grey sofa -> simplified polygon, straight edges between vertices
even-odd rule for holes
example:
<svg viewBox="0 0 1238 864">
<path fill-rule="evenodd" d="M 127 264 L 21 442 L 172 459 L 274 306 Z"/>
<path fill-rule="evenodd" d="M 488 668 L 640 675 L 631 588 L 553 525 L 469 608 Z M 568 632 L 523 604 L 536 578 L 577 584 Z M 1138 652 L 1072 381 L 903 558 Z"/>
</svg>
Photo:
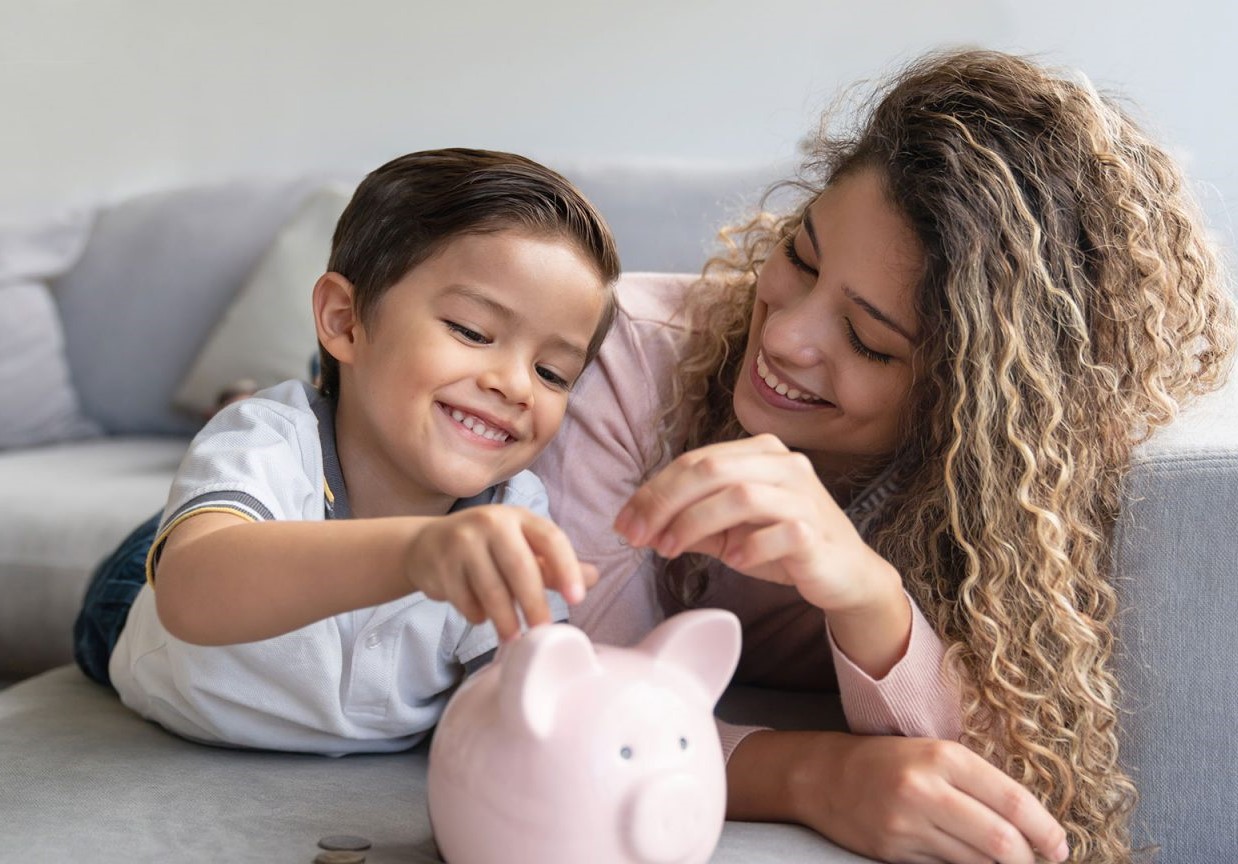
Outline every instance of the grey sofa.
<svg viewBox="0 0 1238 864">
<path fill-rule="evenodd" d="M 0 696 L 0 858 L 28 861 L 139 861 L 172 860 L 311 861 L 322 835 L 355 832 L 373 840 L 369 861 L 437 861 L 424 804 L 425 752 L 337 759 L 210 749 L 182 741 L 126 712 L 111 692 L 87 680 L 71 664 L 71 625 L 90 570 L 128 531 L 159 508 L 188 437 L 200 421 L 170 407 L 178 381 L 284 223 L 323 177 L 176 190 L 113 204 L 93 215 L 82 253 L 47 280 L 62 323 L 68 364 L 82 412 L 103 435 L 0 452 L 0 607 L 0 679 L 10 682 Z M 1137 841 L 1161 846 L 1161 862 L 1238 861 L 1238 751 L 1231 720 L 1238 705 L 1238 637 L 1232 623 L 1238 612 L 1238 388 L 1232 385 L 1196 407 L 1141 450 L 1130 481 L 1115 552 L 1122 600 L 1119 670 L 1126 693 L 1124 761 L 1139 783 L 1143 799 L 1135 818 Z M 714 228 L 780 174 L 779 167 L 563 166 L 611 219 L 628 270 L 696 270 Z M 795 826 L 728 823 L 715 862 L 864 861 Z M 829 698 L 733 690 L 720 710 L 732 719 L 798 727 L 842 728 L 837 702 Z"/>
</svg>

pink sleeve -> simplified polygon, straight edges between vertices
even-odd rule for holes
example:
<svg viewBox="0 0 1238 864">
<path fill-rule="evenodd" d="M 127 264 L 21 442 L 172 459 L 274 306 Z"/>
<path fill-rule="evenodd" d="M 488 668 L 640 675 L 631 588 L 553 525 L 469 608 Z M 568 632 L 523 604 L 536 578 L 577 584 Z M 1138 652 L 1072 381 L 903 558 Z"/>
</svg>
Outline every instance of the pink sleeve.
<svg viewBox="0 0 1238 864">
<path fill-rule="evenodd" d="M 912 630 L 906 653 L 881 680 L 874 679 L 854 664 L 838 647 L 831 634 L 829 638 L 845 715 L 851 731 L 857 734 L 894 734 L 906 736 L 957 740 L 962 732 L 960 698 L 944 663 L 944 645 L 913 600 L 908 597 L 912 613 Z"/>
</svg>

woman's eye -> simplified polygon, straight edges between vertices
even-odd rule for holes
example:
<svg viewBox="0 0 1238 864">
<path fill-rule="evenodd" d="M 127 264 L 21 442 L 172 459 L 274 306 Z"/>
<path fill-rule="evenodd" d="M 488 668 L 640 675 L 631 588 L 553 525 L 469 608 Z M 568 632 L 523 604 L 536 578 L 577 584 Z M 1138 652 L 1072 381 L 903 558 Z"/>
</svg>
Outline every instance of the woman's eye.
<svg viewBox="0 0 1238 864">
<path fill-rule="evenodd" d="M 545 367 L 537 367 L 537 374 L 545 381 L 555 387 L 562 389 L 570 389 L 570 383 L 564 377 Z"/>
<path fill-rule="evenodd" d="M 889 355 L 880 353 L 872 350 L 862 343 L 859 337 L 849 319 L 844 319 L 847 333 L 848 340 L 855 351 L 860 355 L 866 359 L 884 364 L 888 364 L 893 358 Z"/>
<path fill-rule="evenodd" d="M 479 344 L 488 344 L 490 340 L 482 334 L 470 328 L 452 321 L 445 321 L 448 329 L 467 341 Z"/>
<path fill-rule="evenodd" d="M 784 240 L 782 245 L 785 254 L 792 266 L 804 273 L 815 277 L 818 275 L 817 270 L 806 263 L 800 256 L 795 248 L 795 234 L 791 234 Z"/>
</svg>

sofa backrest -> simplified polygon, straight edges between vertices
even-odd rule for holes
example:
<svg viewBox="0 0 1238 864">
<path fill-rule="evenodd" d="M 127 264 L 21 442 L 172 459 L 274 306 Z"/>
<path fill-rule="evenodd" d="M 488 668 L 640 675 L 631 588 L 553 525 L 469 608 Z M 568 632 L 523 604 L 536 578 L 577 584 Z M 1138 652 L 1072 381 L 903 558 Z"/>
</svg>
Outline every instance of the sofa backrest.
<svg viewBox="0 0 1238 864">
<path fill-rule="evenodd" d="M 277 183 L 238 183 L 157 193 L 125 201 L 99 212 L 81 260 L 53 286 L 64 329 L 68 361 L 84 412 L 113 434 L 188 434 L 201 422 L 174 410 L 171 396 L 209 332 L 270 242 L 310 187 L 304 181 Z"/>
<path fill-rule="evenodd" d="M 210 333 L 280 229 L 312 189 L 334 178 L 323 176 L 295 180 L 249 181 L 171 190 L 123 201 L 99 211 L 83 256 L 53 287 L 63 324 L 71 373 L 85 414 L 113 434 L 191 434 L 202 421 L 173 408 L 173 395 Z M 790 173 L 787 166 L 650 163 L 570 164 L 556 167 L 580 186 L 613 226 L 625 270 L 692 272 L 699 271 L 718 228 L 740 216 L 771 183 Z"/>
<path fill-rule="evenodd" d="M 1238 603 L 1238 375 L 1227 386 L 1197 403 L 1139 450 L 1127 482 L 1124 506 L 1115 535 L 1115 568 L 1120 608 L 1116 631 L 1117 672 L 1123 692 L 1121 761 L 1131 772 L 1142 796 L 1131 826 L 1136 844 L 1161 846 L 1157 861 L 1192 862 L 1232 860 L 1238 843 L 1238 740 L 1233 721 L 1238 712 Z"/>
</svg>

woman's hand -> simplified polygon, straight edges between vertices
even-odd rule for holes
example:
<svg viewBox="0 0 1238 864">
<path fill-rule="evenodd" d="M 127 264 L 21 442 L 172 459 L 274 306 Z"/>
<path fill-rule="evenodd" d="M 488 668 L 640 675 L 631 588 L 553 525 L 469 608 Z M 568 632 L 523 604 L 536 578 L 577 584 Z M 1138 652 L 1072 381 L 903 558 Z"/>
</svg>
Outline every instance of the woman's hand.
<svg viewBox="0 0 1238 864">
<path fill-rule="evenodd" d="M 871 580 L 858 577 L 870 573 L 881 560 L 860 538 L 849 520 L 820 481 L 806 456 L 791 451 L 771 434 L 758 436 L 711 445 L 681 455 L 636 491 L 616 520 L 616 528 L 631 544 L 649 546 L 668 559 L 689 550 L 716 557 L 734 569 L 759 579 L 795 586 L 808 602 L 827 611 L 851 610 L 867 604 Z"/>
<path fill-rule="evenodd" d="M 791 451 L 773 435 L 760 436 L 710 445 L 681 455 L 636 491 L 616 520 L 615 529 L 633 545 L 650 546 L 667 559 L 688 551 L 714 556 L 735 570 L 766 581 L 796 586 L 802 597 L 828 614 L 835 641 L 851 660 L 873 677 L 882 678 L 905 652 L 911 628 L 911 613 L 898 572 L 861 539 L 851 522 L 820 481 L 806 456 Z"/>
<path fill-rule="evenodd" d="M 822 733 L 756 732 L 741 741 L 728 765 L 729 818 L 795 819 L 842 846 L 869 857 L 888 862 L 950 862 L 954 864 L 1034 864 L 1037 855 L 1054 862 L 1068 858 L 1065 831 L 1029 791 L 991 764 L 957 743 L 938 740 Z M 790 811 L 781 813 L 769 808 L 780 798 L 773 790 L 760 788 L 767 777 L 778 774 L 790 779 L 789 792 L 782 800 Z"/>
</svg>

